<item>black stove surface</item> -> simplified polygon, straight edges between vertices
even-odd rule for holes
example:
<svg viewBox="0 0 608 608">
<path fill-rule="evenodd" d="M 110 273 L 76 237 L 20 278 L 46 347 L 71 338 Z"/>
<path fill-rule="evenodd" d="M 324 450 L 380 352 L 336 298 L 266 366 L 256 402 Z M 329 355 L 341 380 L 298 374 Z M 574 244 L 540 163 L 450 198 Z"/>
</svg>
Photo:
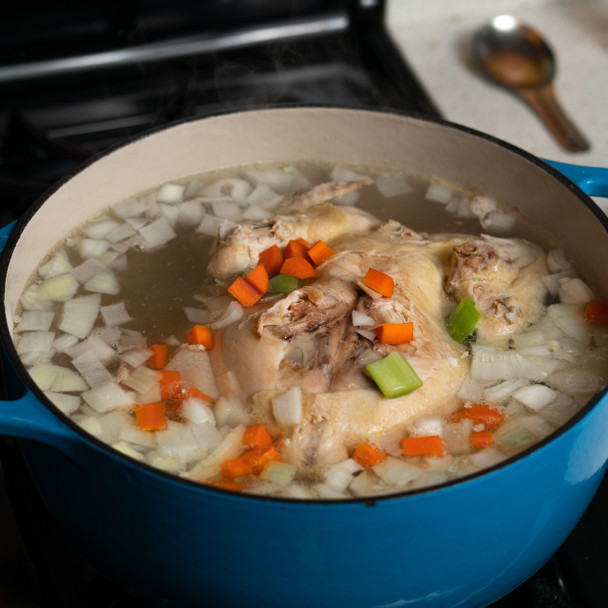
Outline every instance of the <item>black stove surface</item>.
<svg viewBox="0 0 608 608">
<path fill-rule="evenodd" d="M 439 113 L 389 38 L 383 25 L 382 1 L 244 0 L 240 2 L 135 1 L 92 3 L 64 13 L 58 8 L 53 19 L 27 18 L 27 2 L 0 23 L 0 226 L 17 218 L 44 190 L 76 169 L 79 164 L 95 154 L 150 129 L 184 118 L 203 116 L 228 109 L 254 108 L 291 103 L 338 104 L 397 109 L 438 118 Z M 1 608 L 149 608 L 109 581 L 82 556 L 42 503 L 21 456 L 19 440 L 1 439 L 0 444 L 0 602 Z M 592 608 L 608 605 L 608 553 L 596 544 L 596 539 L 608 537 L 605 515 L 608 510 L 608 484 L 604 483 L 582 521 L 558 553 L 533 577 L 497 603 L 492 608 Z"/>
</svg>

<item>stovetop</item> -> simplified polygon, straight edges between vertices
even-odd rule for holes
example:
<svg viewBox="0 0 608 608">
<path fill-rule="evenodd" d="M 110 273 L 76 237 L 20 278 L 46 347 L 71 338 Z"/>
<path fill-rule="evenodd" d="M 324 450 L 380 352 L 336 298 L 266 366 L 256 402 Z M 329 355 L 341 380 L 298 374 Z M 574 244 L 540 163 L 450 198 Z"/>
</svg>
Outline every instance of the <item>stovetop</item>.
<svg viewBox="0 0 608 608">
<path fill-rule="evenodd" d="M 383 3 L 379 0 L 315 1 L 247 0 L 239 3 L 237 16 L 231 2 L 109 2 L 88 4 L 75 12 L 60 13 L 47 23 L 41 16 L 26 21 L 26 6 L 0 23 L 0 226 L 17 218 L 45 189 L 75 170 L 80 163 L 103 150 L 150 129 L 184 118 L 207 115 L 223 110 L 298 103 L 328 104 L 396 109 L 439 118 L 439 112 L 389 38 L 383 24 Z M 0 440 L 0 598 L 0 607 L 9 608 L 148 608 L 101 575 L 79 552 L 43 504 L 29 476 L 17 439 Z M 596 538 L 607 538 L 608 484 L 604 483 L 582 521 L 558 553 L 533 577 L 497 603 L 492 608 L 592 608 L 608 605 L 608 553 L 595 545 Z"/>
</svg>

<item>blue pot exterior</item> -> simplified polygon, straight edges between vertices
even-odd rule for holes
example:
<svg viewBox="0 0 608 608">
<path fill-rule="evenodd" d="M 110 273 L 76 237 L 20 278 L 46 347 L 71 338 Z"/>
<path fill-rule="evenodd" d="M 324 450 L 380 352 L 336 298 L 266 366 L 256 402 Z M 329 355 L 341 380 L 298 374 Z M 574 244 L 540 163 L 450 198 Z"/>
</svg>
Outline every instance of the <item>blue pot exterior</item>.
<svg viewBox="0 0 608 608">
<path fill-rule="evenodd" d="M 292 502 L 244 496 L 203 488 L 125 461 L 84 440 L 77 441 L 78 451 L 69 457 L 54 448 L 35 442 L 23 442 L 25 455 L 43 498 L 93 563 L 134 594 L 155 605 L 184 608 L 199 605 L 229 607 L 265 605 L 271 607 L 345 606 L 362 608 L 392 606 L 440 607 L 450 606 L 483 607 L 507 593 L 539 569 L 559 547 L 583 513 L 601 481 L 608 458 L 608 404 L 605 399 L 566 432 L 530 454 L 488 474 L 439 489 L 406 496 L 364 502 L 322 503 Z"/>
</svg>

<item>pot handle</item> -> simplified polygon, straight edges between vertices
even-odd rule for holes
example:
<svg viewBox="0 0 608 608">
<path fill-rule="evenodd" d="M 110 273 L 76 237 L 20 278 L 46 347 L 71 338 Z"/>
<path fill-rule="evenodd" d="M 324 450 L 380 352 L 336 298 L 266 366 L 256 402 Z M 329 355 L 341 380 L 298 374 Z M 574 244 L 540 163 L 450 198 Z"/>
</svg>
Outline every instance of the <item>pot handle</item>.
<svg viewBox="0 0 608 608">
<path fill-rule="evenodd" d="M 4 435 L 39 441 L 61 449 L 66 453 L 70 452 L 68 446 L 74 443 L 75 433 L 54 414 L 42 404 L 36 396 L 24 386 L 11 365 L 2 347 L 0 355 L 0 380 L 2 390 L 0 394 L 14 394 L 18 396 L 13 400 L 0 399 L 0 435 Z M 0 253 L 4 248 L 9 236 L 16 222 L 0 228 Z"/>
<path fill-rule="evenodd" d="M 578 165 L 548 160 L 544 160 L 550 165 L 572 181 L 588 195 L 608 198 L 608 168 L 592 167 Z"/>
</svg>

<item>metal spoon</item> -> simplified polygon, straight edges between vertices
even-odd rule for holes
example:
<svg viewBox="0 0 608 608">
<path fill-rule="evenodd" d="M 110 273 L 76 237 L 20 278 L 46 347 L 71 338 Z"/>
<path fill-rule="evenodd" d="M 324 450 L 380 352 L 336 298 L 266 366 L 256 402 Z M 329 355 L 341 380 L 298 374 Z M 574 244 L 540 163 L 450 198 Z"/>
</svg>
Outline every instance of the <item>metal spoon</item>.
<svg viewBox="0 0 608 608">
<path fill-rule="evenodd" d="M 553 80 L 556 69 L 554 55 L 539 33 L 508 15 L 499 15 L 475 33 L 474 40 L 474 53 L 488 76 L 521 97 L 534 109 L 562 146 L 569 151 L 583 151 L 589 148 L 586 139 L 563 111 L 556 98 L 553 87 Z"/>
</svg>

